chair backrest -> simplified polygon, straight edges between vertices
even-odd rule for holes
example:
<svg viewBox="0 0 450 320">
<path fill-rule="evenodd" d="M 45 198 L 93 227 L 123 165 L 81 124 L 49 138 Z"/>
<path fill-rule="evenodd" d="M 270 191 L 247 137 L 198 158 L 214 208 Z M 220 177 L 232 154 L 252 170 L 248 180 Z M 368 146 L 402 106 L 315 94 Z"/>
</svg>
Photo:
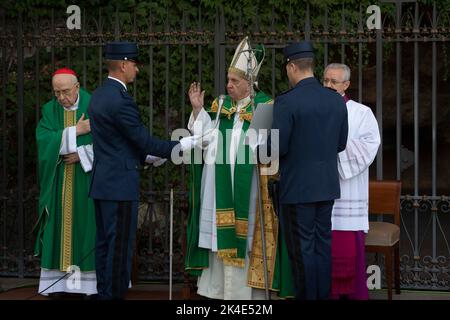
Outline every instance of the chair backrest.
<svg viewBox="0 0 450 320">
<path fill-rule="evenodd" d="M 401 185 L 401 181 L 387 180 L 376 181 L 372 180 L 374 181 L 369 181 L 369 214 L 394 215 L 394 223 L 400 227 L 400 205 Z"/>
</svg>

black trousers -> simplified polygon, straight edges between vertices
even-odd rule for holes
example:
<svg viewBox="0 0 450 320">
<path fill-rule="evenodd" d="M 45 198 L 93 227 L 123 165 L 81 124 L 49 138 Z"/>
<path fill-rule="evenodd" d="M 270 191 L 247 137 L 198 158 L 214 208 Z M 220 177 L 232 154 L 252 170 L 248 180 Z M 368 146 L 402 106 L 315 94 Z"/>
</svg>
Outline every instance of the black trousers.
<svg viewBox="0 0 450 320">
<path fill-rule="evenodd" d="M 328 299 L 330 295 L 331 285 L 331 214 L 334 200 L 310 203 L 292 204 L 281 204 L 280 220 L 281 224 L 281 230 L 285 238 L 287 246 L 289 258 L 292 268 L 294 283 L 295 295 L 296 299 L 305 300 Z"/>
<path fill-rule="evenodd" d="M 123 299 L 129 286 L 131 275 L 132 260 L 136 234 L 138 201 L 117 201 L 95 200 L 96 228 L 96 271 L 98 298 L 103 300 L 116 299 Z"/>
</svg>

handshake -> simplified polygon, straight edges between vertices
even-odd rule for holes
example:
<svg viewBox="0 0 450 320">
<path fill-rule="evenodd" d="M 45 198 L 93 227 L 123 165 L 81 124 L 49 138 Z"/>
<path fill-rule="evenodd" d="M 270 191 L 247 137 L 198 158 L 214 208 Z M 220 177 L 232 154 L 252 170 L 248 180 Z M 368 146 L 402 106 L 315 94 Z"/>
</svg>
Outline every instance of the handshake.
<svg viewBox="0 0 450 320">
<path fill-rule="evenodd" d="M 194 135 L 192 136 L 185 137 L 181 139 L 180 138 L 180 143 L 181 151 L 187 151 L 194 148 L 195 147 L 201 145 L 202 147 L 206 147 L 209 143 L 203 136 L 198 135 Z M 147 155 L 145 161 L 148 164 L 153 164 L 154 167 L 158 167 L 165 163 L 167 159 L 151 155 Z"/>
</svg>

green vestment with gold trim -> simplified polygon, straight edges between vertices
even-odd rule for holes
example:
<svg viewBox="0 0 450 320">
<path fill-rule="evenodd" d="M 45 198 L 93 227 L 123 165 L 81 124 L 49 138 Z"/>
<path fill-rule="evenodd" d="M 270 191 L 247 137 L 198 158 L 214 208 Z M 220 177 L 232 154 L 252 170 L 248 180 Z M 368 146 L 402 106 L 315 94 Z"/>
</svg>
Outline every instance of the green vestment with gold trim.
<svg viewBox="0 0 450 320">
<path fill-rule="evenodd" d="M 219 128 L 224 140 L 223 149 L 219 148 L 216 158 L 215 172 L 216 200 L 216 217 L 218 256 L 226 264 L 244 268 L 244 261 L 247 244 L 247 234 L 250 194 L 254 165 L 250 163 L 251 149 L 242 142 L 252 118 L 252 111 L 250 103 L 239 111 L 239 117 L 244 121 L 238 149 L 237 156 L 247 160 L 242 164 L 236 163 L 234 171 L 234 190 L 232 190 L 230 165 L 224 160 L 230 146 L 229 135 L 226 134 L 226 130 L 232 130 L 236 109 L 229 96 L 226 96 L 221 110 Z M 200 195 L 203 164 L 195 164 L 193 160 L 190 169 L 189 211 L 187 231 L 187 245 L 185 261 L 186 270 L 193 275 L 200 275 L 202 270 L 208 267 L 208 262 L 209 249 L 198 247 L 200 216 Z M 272 248 L 270 257 L 268 257 L 270 290 L 279 291 L 280 297 L 289 297 L 293 296 L 291 273 L 284 241 L 279 241 L 278 222 L 277 218 L 265 218 L 265 222 L 270 219 L 271 223 L 269 227 L 265 232 L 272 234 L 265 237 L 271 242 L 266 244 L 266 248 Z M 260 256 L 253 256 L 256 247 L 261 244 L 255 243 L 255 239 L 261 233 L 255 232 L 247 285 L 257 288 L 261 288 L 261 269 L 262 265 L 259 260 Z M 266 103 L 272 101 L 270 97 L 259 91 L 255 97 L 255 108 L 260 103 Z M 215 99 L 210 108 L 206 109 L 212 119 L 214 119 L 218 110 L 218 99 Z M 265 215 L 274 216 L 273 209 L 263 211 Z M 255 230 L 261 227 L 256 225 Z"/>
<path fill-rule="evenodd" d="M 93 201 L 88 196 L 90 184 L 90 173 L 86 173 L 81 166 L 80 162 L 66 165 L 60 154 L 63 130 L 68 127 L 75 126 L 83 113 L 86 119 L 90 95 L 80 87 L 78 109 L 73 111 L 67 111 L 54 98 L 42 107 L 42 117 L 36 129 L 36 135 L 38 151 L 40 198 L 39 199 L 38 220 L 34 228 L 36 236 L 35 255 L 41 257 L 41 268 L 67 271 L 68 266 L 75 265 L 83 272 L 95 270 L 95 214 Z M 77 146 L 92 144 L 91 134 L 77 136 L 76 140 Z"/>
</svg>

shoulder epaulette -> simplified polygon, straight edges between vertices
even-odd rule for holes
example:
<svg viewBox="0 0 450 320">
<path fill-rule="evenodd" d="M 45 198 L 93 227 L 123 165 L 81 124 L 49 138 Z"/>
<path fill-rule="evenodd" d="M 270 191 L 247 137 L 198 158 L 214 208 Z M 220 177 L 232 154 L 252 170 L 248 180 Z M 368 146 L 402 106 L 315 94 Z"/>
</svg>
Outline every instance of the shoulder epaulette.
<svg viewBox="0 0 450 320">
<path fill-rule="evenodd" d="M 281 92 L 281 93 L 277 95 L 277 97 L 280 96 L 284 95 L 288 93 L 294 89 L 295 88 L 297 87 L 292 87 L 294 88 L 291 88 L 283 92 Z"/>
</svg>

